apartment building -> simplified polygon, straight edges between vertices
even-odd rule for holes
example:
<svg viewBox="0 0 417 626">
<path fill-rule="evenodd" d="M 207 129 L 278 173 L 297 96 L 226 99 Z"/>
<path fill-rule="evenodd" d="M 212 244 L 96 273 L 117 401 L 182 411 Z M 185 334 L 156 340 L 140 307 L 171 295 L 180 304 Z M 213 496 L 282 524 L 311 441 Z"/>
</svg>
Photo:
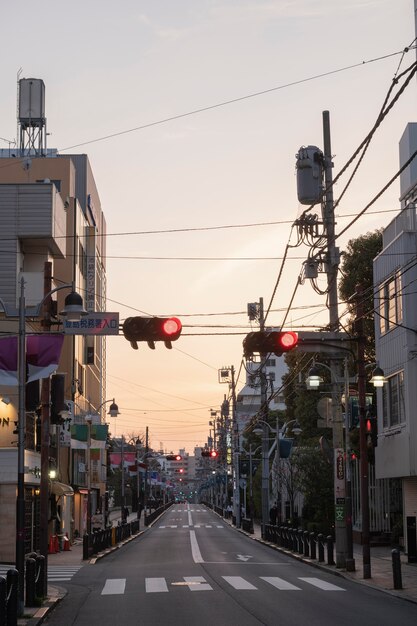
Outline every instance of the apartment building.
<svg viewBox="0 0 417 626">
<path fill-rule="evenodd" d="M 85 309 L 89 312 L 106 310 L 106 256 L 105 243 L 106 225 L 91 167 L 87 155 L 59 155 L 57 151 L 47 149 L 44 122 L 44 85 L 39 79 L 22 79 L 19 115 L 20 141 L 17 149 L 0 150 L 0 227 L 2 233 L 0 275 L 0 332 L 2 337 L 16 335 L 19 323 L 16 312 L 23 301 L 24 305 L 26 335 L 62 332 L 59 313 L 64 307 L 66 297 L 72 288 L 82 296 Z M 67 335 L 64 339 L 58 367 L 65 409 L 50 425 L 49 449 L 51 477 L 49 488 L 49 533 L 67 534 L 71 538 L 86 531 L 88 515 L 87 504 L 93 509 L 101 505 L 105 490 L 106 471 L 104 450 L 95 451 L 88 459 L 86 449 L 72 448 L 71 425 L 85 423 L 85 415 L 93 413 L 99 415 L 99 421 L 104 422 L 106 394 L 106 360 L 105 337 L 98 335 Z M 0 406 L 0 520 L 4 531 L 0 539 L 0 561 L 13 563 L 15 556 L 17 458 L 16 436 L 13 432 L 18 413 L 18 391 L 16 386 L 1 385 L 0 397 L 8 401 Z M 26 529 L 25 552 L 39 549 L 40 447 L 40 416 L 41 380 L 26 386 L 26 407 L 24 469 Z M 29 115 L 25 98 L 28 88 L 28 81 L 34 83 L 37 100 Z M 28 314 L 41 303 L 46 293 L 53 290 L 52 303 L 35 315 Z M 90 481 L 86 474 L 90 467 Z M 45 326 L 46 318 L 52 323 Z"/>
</svg>

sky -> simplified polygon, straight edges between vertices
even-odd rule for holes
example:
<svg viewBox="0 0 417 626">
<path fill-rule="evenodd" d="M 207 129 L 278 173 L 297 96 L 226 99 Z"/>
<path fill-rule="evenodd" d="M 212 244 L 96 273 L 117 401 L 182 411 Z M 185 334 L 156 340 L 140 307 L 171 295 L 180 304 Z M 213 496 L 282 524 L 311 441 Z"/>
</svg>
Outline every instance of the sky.
<svg viewBox="0 0 417 626">
<path fill-rule="evenodd" d="M 183 333 L 170 351 L 159 343 L 153 352 L 144 344 L 135 352 L 123 336 L 108 337 L 107 398 L 115 398 L 121 414 L 109 420 L 112 435 L 142 436 L 148 426 L 151 446 L 172 451 L 204 444 L 209 433 L 210 409 L 218 410 L 228 387 L 218 381 L 218 369 L 233 366 L 238 375 L 237 392 L 243 386 L 242 339 L 251 329 L 246 304 L 263 298 L 265 307 L 272 306 L 266 324 L 280 327 L 286 317 L 286 328 L 303 329 L 327 325 L 329 318 L 324 296 L 316 295 L 308 281 L 299 287 L 287 317 L 286 313 L 308 249 L 304 246 L 291 249 L 275 293 L 282 257 L 291 235 L 291 226 L 304 208 L 297 200 L 295 156 L 301 146 L 314 145 L 323 148 L 323 111 L 329 111 L 334 178 L 373 126 L 394 76 L 415 62 L 415 50 L 404 51 L 415 41 L 414 0 L 153 0 L 73 0 L 71 4 L 38 0 L 35 11 L 26 9 L 27 3 L 3 3 L 0 117 L 0 148 L 16 137 L 16 77 L 40 78 L 45 82 L 48 148 L 57 148 L 61 154 L 86 153 L 90 160 L 107 222 L 108 311 L 119 311 L 121 320 L 134 315 L 177 315 L 183 323 Z M 398 143 L 408 122 L 416 121 L 416 81 L 415 77 L 377 132 L 354 179 L 336 210 L 336 233 L 348 225 L 399 169 Z M 388 224 L 398 210 L 400 190 L 397 180 L 366 214 L 339 238 L 342 251 L 348 240 Z M 347 181 L 347 173 L 334 188 L 335 200 Z"/>
</svg>

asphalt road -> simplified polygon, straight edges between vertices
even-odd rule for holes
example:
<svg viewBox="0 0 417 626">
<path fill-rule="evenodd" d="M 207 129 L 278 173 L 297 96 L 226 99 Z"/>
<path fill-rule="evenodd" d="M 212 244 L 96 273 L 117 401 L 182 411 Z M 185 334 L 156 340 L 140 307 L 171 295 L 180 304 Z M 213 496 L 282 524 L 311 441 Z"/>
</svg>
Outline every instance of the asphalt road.
<svg viewBox="0 0 417 626">
<path fill-rule="evenodd" d="M 141 537 L 93 564 L 84 565 L 65 585 L 69 593 L 44 622 L 52 626 L 115 626 L 119 624 L 154 626 L 173 624 L 207 626 L 212 624 L 234 626 L 276 625 L 291 626 L 383 626 L 387 625 L 415 626 L 417 619 L 416 605 L 322 571 L 281 554 L 237 532 L 212 512 L 199 505 L 174 505 Z"/>
</svg>

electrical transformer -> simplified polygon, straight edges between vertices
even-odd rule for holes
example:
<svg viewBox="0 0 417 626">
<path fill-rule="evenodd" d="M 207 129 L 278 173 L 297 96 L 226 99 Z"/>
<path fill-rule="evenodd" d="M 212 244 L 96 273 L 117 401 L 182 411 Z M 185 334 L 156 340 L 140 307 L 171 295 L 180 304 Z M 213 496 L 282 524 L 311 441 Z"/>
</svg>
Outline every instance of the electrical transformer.
<svg viewBox="0 0 417 626">
<path fill-rule="evenodd" d="M 297 182 L 297 191 L 298 201 L 304 205 L 313 205 L 321 202 L 323 193 L 323 165 L 324 157 L 322 152 L 317 146 L 309 146 L 300 148 L 296 156 Z"/>
</svg>

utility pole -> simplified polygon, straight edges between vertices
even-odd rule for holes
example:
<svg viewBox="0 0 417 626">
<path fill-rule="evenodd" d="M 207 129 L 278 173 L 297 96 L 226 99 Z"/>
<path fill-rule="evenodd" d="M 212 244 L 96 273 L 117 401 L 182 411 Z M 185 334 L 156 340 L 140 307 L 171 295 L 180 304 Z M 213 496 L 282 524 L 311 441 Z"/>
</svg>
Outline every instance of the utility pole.
<svg viewBox="0 0 417 626">
<path fill-rule="evenodd" d="M 41 461 L 40 496 L 40 553 L 44 558 L 44 597 L 47 597 L 48 559 L 49 495 L 49 453 L 50 431 L 50 376 L 41 380 L 41 452 L 40 450 Z M 49 332 L 51 325 L 51 298 L 47 298 L 43 305 L 43 314 L 42 325 L 44 331 Z M 44 267 L 44 298 L 52 289 L 52 262 L 45 262 Z"/>
<path fill-rule="evenodd" d="M 362 531 L 363 578 L 367 579 L 371 578 L 370 537 L 369 498 L 368 488 L 369 484 L 368 471 L 368 461 L 366 427 L 366 385 L 365 352 L 365 343 L 363 319 L 364 311 L 362 286 L 358 285 L 356 288 L 356 315 L 355 328 L 358 339 L 358 394 L 359 416 L 360 450 L 360 494 Z"/>
<path fill-rule="evenodd" d="M 148 456 L 149 450 L 148 443 L 149 445 L 148 432 L 148 426 L 146 426 L 145 443 L 145 458 L 144 456 L 145 464 L 145 468 L 144 491 L 144 519 L 146 524 L 147 507 L 148 493 Z"/>
<path fill-rule="evenodd" d="M 338 382 L 340 378 L 342 358 L 335 353 L 330 355 L 330 364 L 332 383 L 332 399 L 334 466 L 335 529 L 336 539 L 336 567 L 345 568 L 348 550 L 347 541 L 346 516 L 346 484 L 345 459 L 343 439 L 343 426 L 340 402 L 340 390 Z M 332 158 L 330 132 L 330 120 L 328 111 L 323 111 L 324 174 L 325 190 L 325 196 L 323 206 L 323 218 L 327 240 L 327 257 L 325 261 L 328 289 L 329 329 L 332 333 L 339 329 L 337 277 L 340 257 L 339 250 L 335 244 L 335 227 L 332 170 Z"/>
<path fill-rule="evenodd" d="M 233 496 L 234 511 L 236 522 L 236 527 L 240 528 L 241 523 L 240 504 L 240 474 L 239 469 L 240 451 L 239 428 L 237 420 L 236 405 L 235 374 L 234 365 L 230 367 L 231 376 L 232 408 L 232 419 L 234 439 L 233 444 L 234 455 L 233 458 L 234 471 L 233 482 L 234 487 Z"/>
<path fill-rule="evenodd" d="M 259 368 L 260 374 L 261 408 L 262 432 L 262 478 L 261 495 L 262 517 L 262 537 L 264 537 L 265 527 L 268 523 L 269 519 L 269 431 L 267 423 L 268 414 L 267 397 L 267 382 L 265 369 L 266 355 L 260 354 L 261 359 Z M 259 299 L 259 319 L 260 331 L 264 333 L 265 327 L 263 302 L 263 298 Z"/>
</svg>

